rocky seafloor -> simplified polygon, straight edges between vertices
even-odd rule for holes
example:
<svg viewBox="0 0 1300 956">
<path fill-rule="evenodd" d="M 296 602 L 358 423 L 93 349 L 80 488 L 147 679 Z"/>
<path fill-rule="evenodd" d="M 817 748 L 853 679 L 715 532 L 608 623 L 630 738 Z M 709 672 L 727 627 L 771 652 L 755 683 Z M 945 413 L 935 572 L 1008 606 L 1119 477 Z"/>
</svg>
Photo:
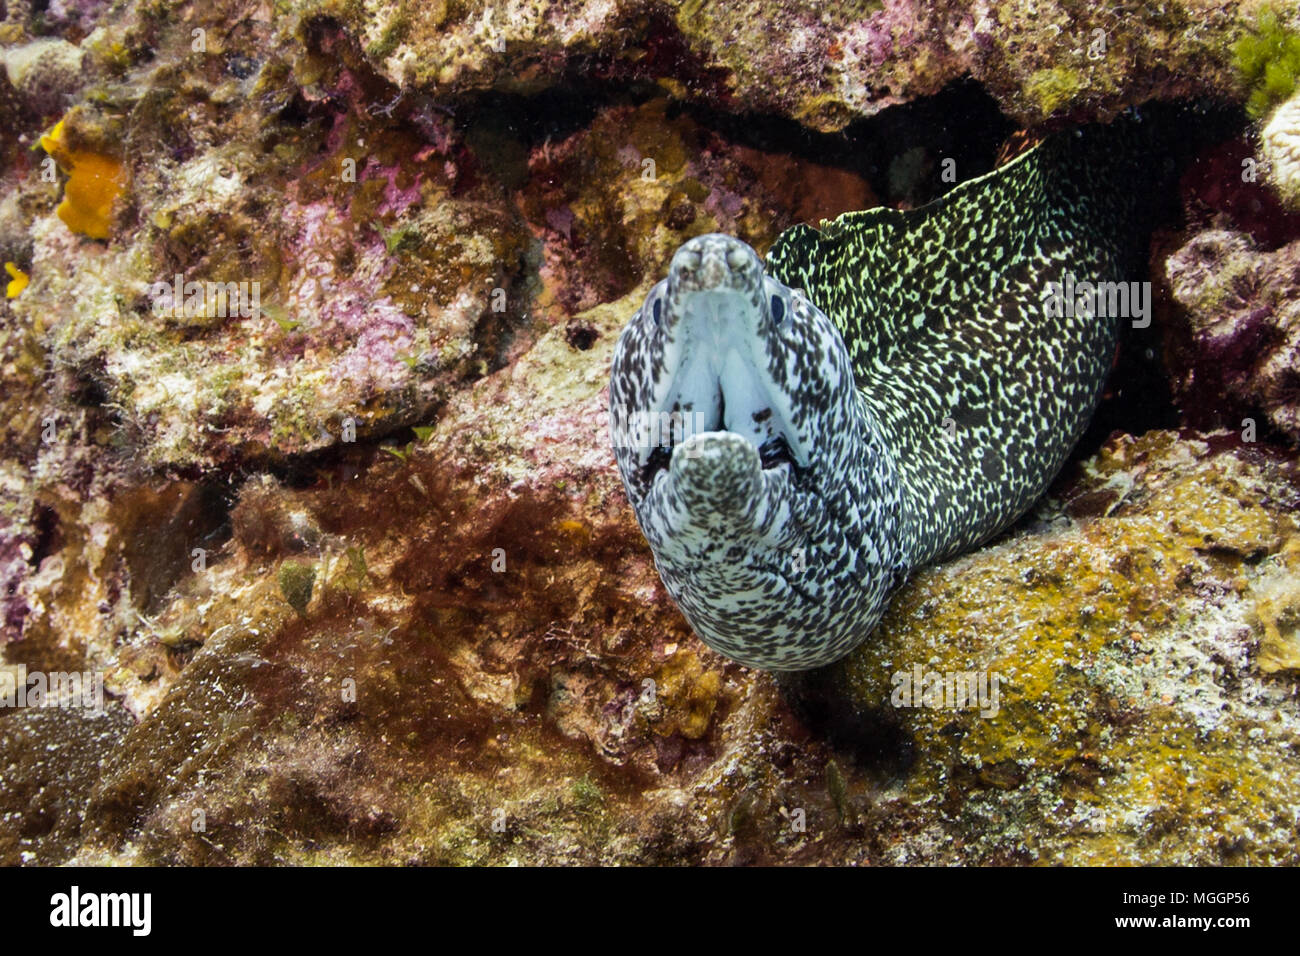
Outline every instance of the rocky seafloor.
<svg viewBox="0 0 1300 956">
<path fill-rule="evenodd" d="M 425 863 L 1296 864 L 1300 859 L 1300 104 L 1300 9 L 1259 3 L 793 2 L 666 0 L 136 2 L 7 3 L 0 29 L 0 257 L 8 272 L 0 326 L 0 681 L 67 671 L 102 676 L 104 706 L 0 706 L 0 863 Z M 1126 333 L 1097 422 L 1047 496 L 1013 530 L 976 552 L 913 576 L 870 641 L 839 666 L 782 680 L 729 662 L 698 643 L 664 591 L 619 482 L 605 425 L 614 338 L 683 240 L 710 231 L 733 233 L 763 252 L 782 228 L 873 205 L 915 206 L 949 189 L 947 158 L 963 180 L 992 169 L 1010 138 L 1112 117 L 1150 101 L 1186 109 L 1190 156 L 1149 250 L 1154 322 Z M 891 704 L 897 673 L 998 674 L 996 710 Z M 241 282 L 259 290 L 256 309 L 236 309 Z"/>
</svg>

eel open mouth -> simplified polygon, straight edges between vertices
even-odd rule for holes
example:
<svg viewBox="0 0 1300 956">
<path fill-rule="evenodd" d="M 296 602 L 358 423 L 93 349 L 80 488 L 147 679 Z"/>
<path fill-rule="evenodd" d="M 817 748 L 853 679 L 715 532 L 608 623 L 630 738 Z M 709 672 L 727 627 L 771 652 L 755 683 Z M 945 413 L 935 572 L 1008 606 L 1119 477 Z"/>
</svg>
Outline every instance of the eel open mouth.
<svg viewBox="0 0 1300 956">
<path fill-rule="evenodd" d="M 710 432 L 731 432 L 744 437 L 758 452 L 764 471 L 788 465 L 797 472 L 801 469 L 797 433 L 790 425 L 790 403 L 769 372 L 771 337 L 777 333 L 761 299 L 744 289 L 716 288 L 679 293 L 677 311 L 663 333 L 671 338 L 667 354 L 666 386 L 660 410 L 653 413 L 651 439 L 642 478 L 652 482 L 660 470 L 668 469 L 675 448 L 694 435 Z"/>
</svg>

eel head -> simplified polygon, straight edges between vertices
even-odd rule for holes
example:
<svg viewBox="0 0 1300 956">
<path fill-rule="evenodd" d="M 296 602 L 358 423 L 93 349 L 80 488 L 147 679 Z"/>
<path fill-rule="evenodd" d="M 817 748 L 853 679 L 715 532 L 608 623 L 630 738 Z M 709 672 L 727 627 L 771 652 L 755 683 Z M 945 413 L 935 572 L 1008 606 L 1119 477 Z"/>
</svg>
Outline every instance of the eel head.
<svg viewBox="0 0 1300 956">
<path fill-rule="evenodd" d="M 806 295 L 766 275 L 754 250 L 736 238 L 711 233 L 689 240 L 674 254 L 667 277 L 653 288 L 616 343 L 611 375 L 610 419 L 615 455 L 631 502 L 666 586 L 699 636 L 712 648 L 745 664 L 776 670 L 804 669 L 837 659 L 863 638 L 879 617 L 888 591 L 905 570 L 898 526 L 899 489 L 896 469 L 875 422 L 858 395 L 849 356 L 837 328 Z"/>
</svg>

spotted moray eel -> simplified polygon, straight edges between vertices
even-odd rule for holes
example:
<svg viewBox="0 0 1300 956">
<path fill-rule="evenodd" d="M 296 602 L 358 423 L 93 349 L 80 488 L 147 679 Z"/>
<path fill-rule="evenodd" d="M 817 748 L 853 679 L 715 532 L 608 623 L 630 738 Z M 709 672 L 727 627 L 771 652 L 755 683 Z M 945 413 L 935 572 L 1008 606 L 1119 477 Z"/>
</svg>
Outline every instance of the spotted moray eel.
<svg viewBox="0 0 1300 956">
<path fill-rule="evenodd" d="M 683 244 L 618 339 L 611 369 L 610 410 L 614 450 L 627 494 L 667 589 L 699 637 L 713 649 L 748 666 L 781 671 L 808 669 L 836 661 L 868 636 L 910 571 L 970 549 L 1006 528 L 1043 493 L 1092 417 L 1114 354 L 1119 320 L 1046 309 L 1048 282 L 1061 282 L 1066 272 L 1095 282 L 1127 279 L 1138 241 L 1134 225 L 1142 162 L 1117 129 L 1097 126 L 1055 135 L 1001 167 L 914 211 L 877 208 L 782 232 L 764 263 L 746 243 L 722 234 L 701 235 Z"/>
</svg>

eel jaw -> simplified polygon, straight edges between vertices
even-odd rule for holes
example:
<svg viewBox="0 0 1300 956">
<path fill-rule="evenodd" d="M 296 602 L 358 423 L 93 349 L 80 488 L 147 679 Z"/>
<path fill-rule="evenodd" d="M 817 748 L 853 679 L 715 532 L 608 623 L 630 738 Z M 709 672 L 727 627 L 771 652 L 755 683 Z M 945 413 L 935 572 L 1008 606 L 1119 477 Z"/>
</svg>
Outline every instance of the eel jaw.
<svg viewBox="0 0 1300 956">
<path fill-rule="evenodd" d="M 698 432 L 688 437 L 682 443 L 669 439 L 669 444 L 656 447 L 651 452 L 642 470 L 643 481 L 651 485 L 660 474 L 669 472 L 674 462 L 681 458 L 689 459 L 701 456 L 705 449 L 695 439 L 723 435 L 746 437 L 724 429 L 711 429 L 704 432 Z M 762 472 L 784 466 L 789 466 L 796 477 L 801 476 L 804 470 L 795 462 L 785 437 L 779 435 L 764 442 L 763 446 L 756 446 L 747 440 L 745 444 L 759 455 L 759 467 Z"/>
<path fill-rule="evenodd" d="M 744 517 L 750 513 L 763 490 L 762 463 L 757 449 L 743 436 L 727 431 L 713 431 L 691 436 L 674 450 L 668 472 L 668 479 L 689 514 L 715 515 L 723 521 Z"/>
<path fill-rule="evenodd" d="M 752 447 L 761 470 L 788 466 L 797 474 L 802 474 L 808 463 L 797 458 L 791 445 L 800 446 L 794 428 L 788 424 L 789 415 L 765 369 L 753 356 L 751 343 L 736 341 L 736 327 L 718 319 L 727 312 L 725 302 L 708 293 L 697 294 L 687 306 L 688 317 L 682 325 L 684 360 L 671 376 L 664 404 L 650 414 L 657 427 L 642 464 L 642 479 L 648 487 L 682 456 L 689 458 L 702 454 L 708 446 L 695 440 L 708 435 L 734 435 Z"/>
</svg>

